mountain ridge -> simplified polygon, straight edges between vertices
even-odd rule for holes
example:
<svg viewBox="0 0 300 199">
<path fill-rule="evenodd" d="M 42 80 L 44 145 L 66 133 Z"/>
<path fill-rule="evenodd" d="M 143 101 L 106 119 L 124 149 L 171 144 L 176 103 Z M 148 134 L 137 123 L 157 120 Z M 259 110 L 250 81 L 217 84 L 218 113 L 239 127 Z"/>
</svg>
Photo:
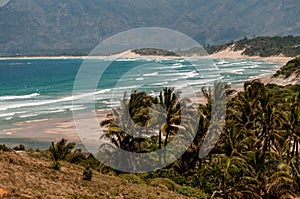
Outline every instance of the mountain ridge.
<svg viewBox="0 0 300 199">
<path fill-rule="evenodd" d="M 173 0 L 155 0 L 151 1 L 141 0 L 112 1 L 104 0 L 99 1 L 95 0 L 86 1 L 80 0 L 71 0 L 67 1 L 49 0 L 40 1 L 36 0 L 26 0 L 22 1 L 12 0 L 5 6 L 0 8 L 0 42 L 1 46 L 0 55 L 9 55 L 24 54 L 28 55 L 69 53 L 76 54 L 86 54 L 103 40 L 117 33 L 139 27 L 163 27 L 173 29 L 184 33 L 201 43 L 213 45 L 240 39 L 246 36 L 251 37 L 255 35 L 293 35 L 300 34 L 299 10 L 300 4 L 295 0 L 255 1 L 242 1 L 230 0 L 223 2 L 201 0 L 196 2 Z"/>
</svg>

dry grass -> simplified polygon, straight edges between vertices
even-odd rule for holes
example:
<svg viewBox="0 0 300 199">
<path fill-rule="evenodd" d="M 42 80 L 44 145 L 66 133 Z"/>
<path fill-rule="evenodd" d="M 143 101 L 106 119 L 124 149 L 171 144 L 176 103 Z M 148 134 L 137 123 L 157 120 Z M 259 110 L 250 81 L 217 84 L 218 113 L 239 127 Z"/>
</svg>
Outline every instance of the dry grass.
<svg viewBox="0 0 300 199">
<path fill-rule="evenodd" d="M 126 180 L 112 176 L 101 174 L 96 171 L 93 171 L 94 175 L 93 176 L 92 181 L 83 181 L 82 177 L 83 168 L 66 162 L 62 162 L 61 171 L 56 171 L 51 168 L 52 162 L 46 159 L 16 154 L 12 152 L 4 152 L 0 151 L 0 197 L 25 198 L 121 198 L 188 198 L 177 193 L 168 190 L 162 187 L 153 187 L 143 183 L 139 184 L 130 183 Z"/>
</svg>

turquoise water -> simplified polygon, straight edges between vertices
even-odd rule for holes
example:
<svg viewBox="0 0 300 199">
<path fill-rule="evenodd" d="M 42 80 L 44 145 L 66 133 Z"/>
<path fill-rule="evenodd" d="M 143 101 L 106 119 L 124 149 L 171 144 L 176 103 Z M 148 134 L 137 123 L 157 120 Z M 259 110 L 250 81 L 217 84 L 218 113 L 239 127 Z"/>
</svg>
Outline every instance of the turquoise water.
<svg viewBox="0 0 300 199">
<path fill-rule="evenodd" d="M 184 90 L 190 87 L 198 91 L 211 80 L 219 78 L 224 82 L 234 85 L 242 84 L 245 80 L 256 78 L 263 75 L 272 73 L 279 64 L 252 60 L 214 60 L 215 65 L 221 70 L 217 71 L 215 67 L 210 66 L 213 60 L 200 59 L 196 60 L 173 59 L 161 60 L 127 59 L 121 59 L 111 63 L 101 77 L 96 90 L 91 94 L 96 97 L 95 103 L 96 109 L 106 109 L 116 106 L 124 92 L 130 92 L 136 89 L 141 90 L 145 90 L 150 94 L 154 91 L 158 91 L 165 86 L 172 86 L 180 90 Z M 0 130 L 12 128 L 12 126 L 18 122 L 37 120 L 58 117 L 66 117 L 72 115 L 72 110 L 83 110 L 87 108 L 83 101 L 72 104 L 73 85 L 80 66 L 86 61 L 82 59 L 0 59 Z M 105 63 L 109 63 L 113 60 L 88 60 L 89 64 L 95 65 Z M 77 99 L 81 96 L 73 96 Z M 197 68 L 198 72 L 194 70 Z"/>
</svg>

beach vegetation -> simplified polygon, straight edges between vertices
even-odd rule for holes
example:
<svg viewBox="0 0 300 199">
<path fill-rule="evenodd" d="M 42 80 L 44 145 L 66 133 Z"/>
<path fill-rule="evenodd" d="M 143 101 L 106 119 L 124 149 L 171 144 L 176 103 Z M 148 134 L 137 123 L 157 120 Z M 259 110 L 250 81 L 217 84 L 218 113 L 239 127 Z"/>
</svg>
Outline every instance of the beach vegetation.
<svg viewBox="0 0 300 199">
<path fill-rule="evenodd" d="M 297 76 L 300 75 L 300 56 L 294 59 L 290 60 L 287 64 L 280 68 L 281 69 L 277 71 L 273 76 L 274 77 L 281 77 L 281 76 L 285 78 L 288 78 L 293 74 Z"/>
<path fill-rule="evenodd" d="M 60 165 L 59 161 L 62 160 L 67 160 L 67 159 L 70 155 L 72 151 L 75 146 L 75 143 L 73 142 L 67 143 L 67 140 L 65 139 L 61 139 L 60 141 L 56 143 L 52 142 L 52 143 L 48 150 L 49 150 L 51 154 L 51 158 L 53 162 L 52 167 L 54 168 L 52 169 L 58 170 L 60 169 Z"/>
<path fill-rule="evenodd" d="M 0 151 L 11 151 L 11 149 L 4 144 L 0 144 Z"/>
<path fill-rule="evenodd" d="M 25 151 L 25 146 L 22 144 L 19 145 L 12 148 L 15 150 L 18 151 Z"/>
<path fill-rule="evenodd" d="M 234 42 L 230 42 L 222 45 L 208 46 L 206 49 L 209 54 L 212 54 L 226 49 L 231 46 L 231 50 L 236 51 L 242 50 L 244 55 L 253 56 L 267 57 L 272 56 L 278 56 L 295 57 L 300 55 L 300 36 L 276 36 L 272 37 L 266 36 L 261 36 L 250 39 L 246 37 L 243 39 Z"/>
<path fill-rule="evenodd" d="M 202 90 L 206 103 L 200 104 L 198 110 L 200 114 L 199 121 L 199 128 L 191 145 L 181 157 L 172 164 L 164 168 L 142 175 L 137 173 L 144 181 L 171 189 L 175 189 L 184 195 L 201 197 L 201 195 L 228 198 L 277 198 L 281 197 L 292 198 L 300 195 L 300 168 L 299 164 L 300 158 L 299 154 L 300 150 L 299 146 L 300 132 L 299 128 L 300 120 L 300 101 L 299 86 L 290 85 L 285 87 L 273 85 L 265 85 L 258 80 L 253 80 L 245 83 L 242 91 L 233 93 L 230 88 L 223 85 L 215 85 L 215 89 L 203 88 Z M 141 133 L 137 131 L 132 123 L 127 132 L 118 127 L 118 119 L 111 116 L 109 121 L 101 122 L 108 128 L 104 136 L 114 143 L 114 147 L 120 147 L 133 152 L 150 151 L 164 147 L 170 142 L 178 130 L 181 117 L 180 107 L 178 101 L 178 93 L 175 94 L 173 88 L 164 88 L 158 98 L 154 99 L 144 93 L 135 92 L 134 100 L 124 99 L 123 104 L 130 103 L 129 107 L 136 107 L 130 117 L 135 118 L 146 107 L 139 107 L 140 101 L 135 99 L 148 99 L 149 105 L 159 104 L 162 110 L 156 111 L 155 119 L 165 116 L 163 125 L 154 125 L 148 121 L 148 117 L 143 119 L 145 125 L 150 123 L 146 132 L 153 138 L 139 140 L 129 135 Z M 210 153 L 202 159 L 198 157 L 200 148 L 212 122 L 212 106 L 214 90 L 224 87 L 227 95 L 226 122 L 219 140 Z M 124 116 L 124 112 L 120 111 L 113 116 Z M 162 157 L 158 157 L 161 162 L 166 160 L 163 153 Z M 132 165 L 129 160 L 128 167 L 138 165 Z M 111 155 L 114 155 L 112 147 Z M 187 131 L 191 131 L 186 126 Z"/>
<path fill-rule="evenodd" d="M 84 167 L 83 176 L 83 180 L 91 181 L 93 174 L 92 170 L 90 169 L 89 165 L 85 165 Z"/>
</svg>

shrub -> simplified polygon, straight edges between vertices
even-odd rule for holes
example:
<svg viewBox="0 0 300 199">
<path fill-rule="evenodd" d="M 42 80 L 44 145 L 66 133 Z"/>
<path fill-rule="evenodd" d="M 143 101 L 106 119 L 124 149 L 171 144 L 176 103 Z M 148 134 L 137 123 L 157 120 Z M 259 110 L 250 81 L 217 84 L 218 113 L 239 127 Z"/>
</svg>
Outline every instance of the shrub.
<svg viewBox="0 0 300 199">
<path fill-rule="evenodd" d="M 53 141 L 52 144 L 49 148 L 49 150 L 51 153 L 51 158 L 53 162 L 53 166 L 52 166 L 55 170 L 59 170 L 60 168 L 59 160 L 66 160 L 67 157 L 71 154 L 71 150 L 75 147 L 75 143 L 68 143 L 67 145 L 67 140 L 65 139 L 63 139 L 55 144 L 54 143 Z"/>
<path fill-rule="evenodd" d="M 93 173 L 92 172 L 92 171 L 88 165 L 87 164 L 84 168 L 83 175 L 83 180 L 86 180 L 91 181 Z"/>
<path fill-rule="evenodd" d="M 25 146 L 22 144 L 19 145 L 14 147 L 13 149 L 17 151 L 25 151 Z"/>
<path fill-rule="evenodd" d="M 143 180 L 138 176 L 134 174 L 121 174 L 117 177 L 119 177 L 126 180 L 131 183 L 134 183 L 139 184 L 143 183 Z"/>
<path fill-rule="evenodd" d="M 57 161 L 53 161 L 52 168 L 55 170 L 60 170 L 60 163 Z"/>
<path fill-rule="evenodd" d="M 154 178 L 156 179 L 151 180 L 150 185 L 159 187 L 166 188 L 169 190 L 174 191 L 178 189 L 179 189 L 180 185 L 177 184 L 171 180 L 167 178 Z"/>
<path fill-rule="evenodd" d="M 4 144 L 0 144 L 0 151 L 10 151 L 11 149 Z"/>
<path fill-rule="evenodd" d="M 209 196 L 200 190 L 198 189 L 187 186 L 183 186 L 178 189 L 177 188 L 177 192 L 183 195 L 190 197 L 196 197 L 200 199 L 204 199 L 209 198 Z"/>
</svg>

